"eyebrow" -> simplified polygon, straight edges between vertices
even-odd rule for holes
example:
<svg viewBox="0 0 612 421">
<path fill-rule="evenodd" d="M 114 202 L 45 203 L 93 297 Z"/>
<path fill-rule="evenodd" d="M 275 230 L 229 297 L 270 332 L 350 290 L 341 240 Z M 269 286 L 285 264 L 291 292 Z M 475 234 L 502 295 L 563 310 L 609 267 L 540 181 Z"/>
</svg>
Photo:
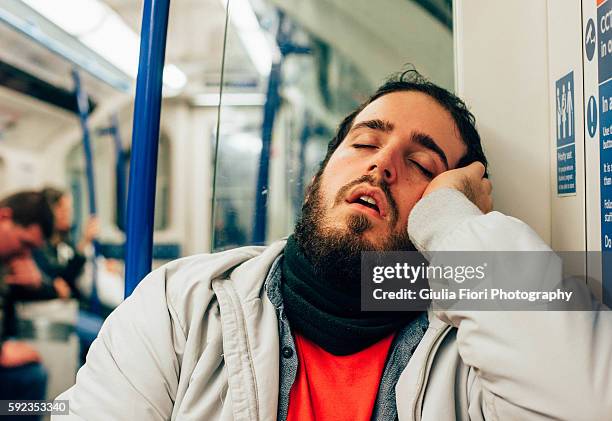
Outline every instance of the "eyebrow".
<svg viewBox="0 0 612 421">
<path fill-rule="evenodd" d="M 349 131 L 352 132 L 364 128 L 368 128 L 374 130 L 385 132 L 390 132 L 394 129 L 394 125 L 391 122 L 379 119 L 370 120 L 362 121 L 354 125 Z"/>
<path fill-rule="evenodd" d="M 432 151 L 437 154 L 442 161 L 445 166 L 447 171 L 449 168 L 448 161 L 446 156 L 444 152 L 438 145 L 431 136 L 421 132 L 413 132 L 411 136 L 411 141 L 420 145 Z"/>
</svg>

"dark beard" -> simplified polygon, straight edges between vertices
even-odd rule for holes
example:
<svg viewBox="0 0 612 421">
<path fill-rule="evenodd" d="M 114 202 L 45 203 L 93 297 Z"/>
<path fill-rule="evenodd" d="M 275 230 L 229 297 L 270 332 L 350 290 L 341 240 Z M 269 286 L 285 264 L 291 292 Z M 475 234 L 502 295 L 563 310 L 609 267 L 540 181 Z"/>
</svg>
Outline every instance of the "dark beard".
<svg viewBox="0 0 612 421">
<path fill-rule="evenodd" d="M 316 273 L 324 279 L 333 280 L 341 287 L 350 287 L 349 290 L 359 293 L 359 289 L 354 287 L 360 283 L 361 251 L 417 251 L 410 239 L 406 229 L 398 233 L 394 232 L 381 246 L 376 246 L 361 235 L 373 226 L 367 216 L 361 214 L 349 216 L 347 220 L 347 230 L 325 227 L 325 217 L 320 190 L 321 174 L 318 174 L 309 190 L 308 200 L 303 204 L 301 216 L 296 224 L 294 236 L 297 243 L 302 252 L 313 266 Z M 362 183 L 367 182 L 381 188 L 387 197 L 392 212 L 391 219 L 392 226 L 396 224 L 398 217 L 397 207 L 386 183 L 376 183 L 372 176 L 364 176 L 348 184 L 339 190 L 335 201 L 336 205 L 341 202 L 350 188 Z"/>
</svg>

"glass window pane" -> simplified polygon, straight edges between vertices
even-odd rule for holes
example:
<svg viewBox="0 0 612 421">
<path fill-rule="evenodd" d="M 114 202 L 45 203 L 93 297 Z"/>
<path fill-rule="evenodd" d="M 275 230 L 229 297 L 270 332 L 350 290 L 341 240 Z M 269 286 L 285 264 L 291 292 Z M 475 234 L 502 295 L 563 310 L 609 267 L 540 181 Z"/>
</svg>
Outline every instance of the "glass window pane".
<svg viewBox="0 0 612 421">
<path fill-rule="evenodd" d="M 316 172 L 339 122 L 369 96 L 390 75 L 413 66 L 432 81 L 453 90 L 452 2 L 448 0 L 397 0 L 381 3 L 363 0 L 229 0 L 229 21 L 224 68 L 214 192 L 214 250 L 240 245 L 268 243 L 291 233 L 302 204 L 305 189 Z"/>
</svg>

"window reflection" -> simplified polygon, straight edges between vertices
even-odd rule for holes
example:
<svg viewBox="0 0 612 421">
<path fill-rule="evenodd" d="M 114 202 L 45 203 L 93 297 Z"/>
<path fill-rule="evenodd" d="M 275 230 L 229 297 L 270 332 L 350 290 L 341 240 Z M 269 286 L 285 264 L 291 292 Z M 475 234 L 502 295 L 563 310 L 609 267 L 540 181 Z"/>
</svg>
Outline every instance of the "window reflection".
<svg viewBox="0 0 612 421">
<path fill-rule="evenodd" d="M 95 185 L 98 208 L 98 214 L 103 225 L 115 227 L 119 229 L 121 225 L 119 219 L 121 214 L 118 208 L 116 163 L 117 155 L 116 146 L 110 136 L 97 134 L 92 137 Z M 156 184 L 155 223 L 154 228 L 158 231 L 167 229 L 169 225 L 171 208 L 171 148 L 169 139 L 163 132 L 160 137 L 158 160 L 158 168 Z M 87 183 L 82 144 L 79 143 L 72 148 L 67 157 L 67 177 L 74 202 L 74 215 L 75 235 L 79 235 L 82 222 L 86 220 L 89 213 Z M 125 170 L 125 174 L 129 174 L 129 150 L 123 154 Z"/>
<path fill-rule="evenodd" d="M 239 245 L 268 243 L 291 233 L 302 204 L 304 192 L 325 154 L 326 148 L 340 121 L 370 95 L 388 75 L 405 69 L 408 62 L 439 85 L 453 89 L 452 5 L 448 0 L 391 0 L 382 7 L 375 2 L 362 1 L 318 0 L 229 0 L 229 21 L 220 115 L 214 203 L 214 231 L 213 250 Z M 262 105 L 241 106 L 239 97 L 258 95 L 264 98 Z M 244 24 L 249 13 L 257 18 L 247 29 Z M 268 45 L 261 43 L 262 35 Z"/>
</svg>

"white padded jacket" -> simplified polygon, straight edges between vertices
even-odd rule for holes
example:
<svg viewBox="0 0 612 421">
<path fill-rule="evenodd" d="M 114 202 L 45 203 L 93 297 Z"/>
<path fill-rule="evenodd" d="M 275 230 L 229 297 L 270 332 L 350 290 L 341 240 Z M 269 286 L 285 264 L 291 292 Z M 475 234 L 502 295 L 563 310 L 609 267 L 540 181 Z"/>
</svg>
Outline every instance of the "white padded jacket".
<svg viewBox="0 0 612 421">
<path fill-rule="evenodd" d="M 70 400 L 70 417 L 58 416 L 53 419 L 108 420 L 276 420 L 279 385 L 279 343 L 277 315 L 264 290 L 263 283 L 274 260 L 283 250 L 284 240 L 265 247 L 248 247 L 176 260 L 154 271 L 143 280 L 132 296 L 109 316 L 78 374 L 76 384 L 57 398 Z M 430 313 L 430 326 L 400 378 L 395 391 L 400 421 L 509 420 L 612 420 L 612 312 L 494 312 L 462 311 Z M 448 189 L 435 192 L 418 202 L 411 213 L 408 231 L 420 251 L 457 250 L 549 250 L 545 243 L 522 221 L 494 212 L 484 215 L 458 191 Z"/>
</svg>

